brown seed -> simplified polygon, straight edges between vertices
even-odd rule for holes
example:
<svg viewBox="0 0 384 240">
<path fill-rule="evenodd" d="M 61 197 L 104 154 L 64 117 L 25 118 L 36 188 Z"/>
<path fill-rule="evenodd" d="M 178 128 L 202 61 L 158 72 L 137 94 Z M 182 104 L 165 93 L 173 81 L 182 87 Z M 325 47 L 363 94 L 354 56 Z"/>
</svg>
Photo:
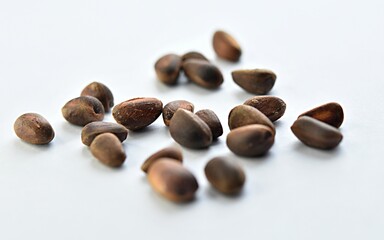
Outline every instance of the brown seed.
<svg viewBox="0 0 384 240">
<path fill-rule="evenodd" d="M 343 137 L 340 131 L 336 128 L 330 125 L 320 121 L 314 118 L 306 116 L 302 116 L 297 119 L 291 127 L 291 129 L 295 136 L 302 142 L 307 145 L 311 147 L 322 149 L 331 149 L 336 147 L 341 141 Z"/>
<path fill-rule="evenodd" d="M 116 168 L 121 166 L 124 162 L 126 158 L 125 151 L 120 141 L 117 136 L 111 133 L 103 133 L 95 137 L 90 146 L 91 153 L 101 162 L 106 165 L 112 167 Z"/>
<path fill-rule="evenodd" d="M 178 100 L 170 102 L 164 106 L 162 113 L 164 124 L 168 127 L 173 116 L 177 109 L 181 108 L 189 111 L 192 112 L 194 111 L 194 105 L 191 103 L 187 101 L 183 100 Z"/>
<path fill-rule="evenodd" d="M 271 128 L 271 129 L 274 135 L 275 133 L 275 127 L 271 121 L 261 112 L 257 109 L 253 107 L 246 105 L 238 105 L 230 111 L 228 121 L 229 128 L 232 130 L 233 129 L 247 125 L 254 124 L 261 124 Z"/>
<path fill-rule="evenodd" d="M 168 158 L 177 161 L 182 162 L 183 160 L 182 152 L 181 152 L 180 148 L 176 147 L 167 147 L 165 148 L 160 150 L 148 157 L 142 165 L 141 168 L 145 173 L 147 173 L 152 164 L 156 162 L 158 160 L 164 158 Z"/>
<path fill-rule="evenodd" d="M 253 124 L 233 129 L 227 136 L 227 145 L 230 150 L 234 153 L 240 156 L 251 157 L 260 156 L 266 153 L 272 146 L 274 142 L 274 134 L 270 128 L 266 126 L 259 124 Z"/>
<path fill-rule="evenodd" d="M 179 75 L 181 67 L 182 61 L 181 57 L 175 54 L 167 54 L 156 61 L 155 65 L 155 69 L 158 79 L 162 82 L 168 85 L 175 85 L 177 82 Z"/>
<path fill-rule="evenodd" d="M 81 93 L 81 96 L 92 96 L 98 99 L 103 105 L 105 112 L 109 112 L 110 110 L 114 105 L 114 98 L 112 93 L 108 87 L 101 83 L 97 82 L 92 82 L 83 89 Z"/>
<path fill-rule="evenodd" d="M 238 43 L 232 36 L 227 33 L 223 31 L 217 31 L 214 33 L 213 40 L 213 46 L 214 50 L 218 56 L 219 57 L 226 60 L 234 62 L 240 61 L 239 60 L 242 52 L 240 47 Z"/>
<path fill-rule="evenodd" d="M 112 113 L 114 118 L 118 123 L 123 125 L 130 130 L 139 130 L 144 128 L 151 124 L 159 117 L 162 112 L 162 102 L 155 98 L 135 98 L 123 102 L 119 104 L 114 107 Z"/>
<path fill-rule="evenodd" d="M 174 115 L 170 123 L 169 129 L 171 136 L 175 141 L 183 146 L 190 148 L 196 149 L 205 148 L 212 144 L 212 133 L 208 125 L 204 121 L 194 114 L 189 111 L 182 109 L 178 109 Z"/>
<path fill-rule="evenodd" d="M 103 120 L 104 116 L 104 108 L 101 102 L 97 98 L 90 96 L 80 96 L 82 97 L 75 98 L 66 103 L 62 109 L 62 113 L 64 118 L 69 122 L 75 125 L 83 126 L 91 122 Z"/>
<path fill-rule="evenodd" d="M 194 59 L 190 59 L 183 62 L 183 67 L 186 77 L 198 85 L 205 88 L 212 89 L 218 88 L 223 82 L 223 76 L 220 70 L 214 65 L 208 62 L 203 60 Z"/>
<path fill-rule="evenodd" d="M 195 51 L 191 51 L 186 53 L 182 56 L 182 60 L 183 62 L 190 59 L 195 59 L 204 60 L 209 62 L 209 61 L 204 55 L 200 53 Z"/>
<path fill-rule="evenodd" d="M 340 104 L 339 104 L 335 102 L 331 102 L 326 104 L 325 104 L 312 109 L 301 114 L 299 117 L 304 116 L 308 116 L 316 119 L 323 122 L 331 125 L 337 128 L 338 128 L 342 125 L 344 118 L 344 114 L 343 109 Z"/>
<path fill-rule="evenodd" d="M 203 109 L 195 113 L 198 117 L 202 119 L 209 127 L 211 130 L 213 139 L 217 139 L 219 137 L 223 134 L 223 129 L 220 121 L 216 114 L 211 110 L 207 109 Z"/>
<path fill-rule="evenodd" d="M 153 164 L 149 170 L 148 175 L 148 179 L 153 189 L 161 195 L 169 200 L 176 202 L 184 202 L 192 200 L 198 188 L 198 184 L 196 179 L 193 174 L 180 163 L 171 159 L 166 158 L 162 158 L 157 161 Z"/>
<path fill-rule="evenodd" d="M 54 131 L 52 127 L 48 121 L 42 116 L 36 113 L 27 113 L 22 115 L 17 118 L 14 124 L 14 130 L 17 136 L 24 141 L 33 144 L 39 144 L 37 145 L 47 144 L 52 141 L 55 135 Z"/>
<path fill-rule="evenodd" d="M 126 139 L 128 134 L 128 130 L 122 125 L 116 123 L 106 122 L 93 122 L 88 124 L 82 129 L 81 138 L 84 145 L 90 146 L 95 137 L 103 133 L 108 133 L 106 132 L 112 133 L 117 136 L 120 141 L 122 142 Z"/>
<path fill-rule="evenodd" d="M 211 160 L 206 164 L 205 169 L 205 174 L 208 180 L 214 188 L 221 192 L 225 194 L 237 194 L 242 189 L 246 179 L 244 171 L 242 167 L 237 163 L 220 157 L 216 157 Z"/>
<path fill-rule="evenodd" d="M 271 96 L 255 96 L 245 101 L 244 104 L 247 105 L 251 106 L 257 109 L 265 115 L 273 122 L 277 120 L 283 116 L 285 112 L 286 108 L 286 103 L 281 99 L 277 97 Z"/>
<path fill-rule="evenodd" d="M 254 69 L 250 70 L 237 70 L 232 72 L 232 77 L 235 83 L 248 92 L 254 94 L 262 94 L 260 95 L 266 94 L 272 89 L 275 83 L 276 79 L 276 74 L 269 70 L 263 69 Z"/>
</svg>

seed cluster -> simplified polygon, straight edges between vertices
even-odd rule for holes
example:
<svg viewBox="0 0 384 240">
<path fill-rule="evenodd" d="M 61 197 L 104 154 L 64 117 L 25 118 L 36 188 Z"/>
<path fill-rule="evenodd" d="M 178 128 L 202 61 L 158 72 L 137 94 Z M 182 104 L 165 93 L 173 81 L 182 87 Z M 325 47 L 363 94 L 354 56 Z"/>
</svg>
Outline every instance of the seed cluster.
<svg viewBox="0 0 384 240">
<path fill-rule="evenodd" d="M 206 149 L 223 134 L 223 127 L 216 113 L 209 109 L 202 109 L 196 112 L 194 104 L 186 100 L 175 100 L 163 105 L 161 100 L 151 97 L 141 97 L 129 99 L 114 106 L 114 98 L 111 90 L 105 84 L 94 82 L 86 86 L 79 96 L 68 101 L 61 109 L 63 117 L 71 124 L 82 126 L 81 139 L 82 143 L 87 146 L 94 157 L 107 166 L 114 168 L 121 167 L 127 158 L 123 143 L 127 138 L 129 131 L 139 131 L 149 126 L 162 115 L 164 123 L 175 142 L 184 147 L 194 149 Z M 286 110 L 286 103 L 278 97 L 265 95 L 274 87 L 277 77 L 273 71 L 264 69 L 240 69 L 232 72 L 233 81 L 244 90 L 257 95 L 232 108 L 228 115 L 228 124 L 230 131 L 226 138 L 227 146 L 234 154 L 245 157 L 256 157 L 264 155 L 269 151 L 275 142 L 276 130 L 274 123 L 282 117 Z M 143 162 L 141 169 L 147 176 L 149 183 L 155 191 L 165 198 L 175 202 L 183 202 L 193 200 L 199 185 L 195 175 L 183 165 L 183 155 L 180 147 L 170 146 L 159 150 L 151 155 Z M 343 137 L 339 129 L 344 119 L 343 109 L 338 103 L 332 102 L 314 108 L 301 114 L 291 127 L 293 134 L 307 146 L 320 149 L 332 149 L 339 145 Z M 220 69 L 199 52 L 188 52 L 182 55 L 167 54 L 157 60 L 154 67 L 158 79 L 165 84 L 175 86 L 182 70 L 191 82 L 208 89 L 216 89 L 223 83 L 224 79 Z M 208 181 L 218 192 L 228 195 L 238 194 L 245 184 L 246 176 L 243 167 L 234 160 L 221 157 L 216 157 L 207 162 L 204 171 Z M 14 131 L 19 138 L 30 144 L 47 144 L 53 140 L 55 133 L 49 122 L 42 116 L 36 113 L 26 113 L 17 118 L 14 124 Z M 239 61 L 242 51 L 237 41 L 225 31 L 216 31 L 213 36 L 213 48 L 218 57 L 231 62 Z M 117 123 L 103 122 L 104 115 L 110 112 Z"/>
</svg>

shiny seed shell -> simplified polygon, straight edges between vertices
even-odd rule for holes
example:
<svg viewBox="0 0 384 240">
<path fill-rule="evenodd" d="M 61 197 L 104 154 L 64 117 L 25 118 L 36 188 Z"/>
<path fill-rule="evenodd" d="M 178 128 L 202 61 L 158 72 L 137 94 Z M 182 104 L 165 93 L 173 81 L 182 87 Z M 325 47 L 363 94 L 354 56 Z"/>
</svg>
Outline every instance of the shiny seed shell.
<svg viewBox="0 0 384 240">
<path fill-rule="evenodd" d="M 167 54 L 156 61 L 155 66 L 155 71 L 157 76 L 160 81 L 168 85 L 172 85 L 176 84 L 178 79 L 182 63 L 182 58 L 179 56 L 175 54 Z"/>
<path fill-rule="evenodd" d="M 27 113 L 22 115 L 17 118 L 14 124 L 14 130 L 17 136 L 24 141 L 31 144 L 35 144 L 40 145 L 47 144 L 52 141 L 55 135 L 54 131 L 52 127 L 48 121 L 42 116 L 36 113 Z"/>
<path fill-rule="evenodd" d="M 173 116 L 177 109 L 181 108 L 189 111 L 192 112 L 194 111 L 194 105 L 191 103 L 187 101 L 183 100 L 178 100 L 167 103 L 164 107 L 162 113 L 164 124 L 168 127 Z"/>
<path fill-rule="evenodd" d="M 195 51 L 191 51 L 186 53 L 182 56 L 182 60 L 183 62 L 190 59 L 197 59 L 206 61 L 210 62 L 209 61 L 204 55 L 200 53 Z"/>
<path fill-rule="evenodd" d="M 194 59 L 190 59 L 183 62 L 183 69 L 185 73 L 186 77 L 196 84 L 202 87 L 210 89 L 214 89 L 219 87 L 224 81 L 223 76 L 220 70 L 214 65 L 209 62 L 202 60 Z"/>
<path fill-rule="evenodd" d="M 63 106 L 62 111 L 63 117 L 69 122 L 75 125 L 84 126 L 88 123 L 98 121 L 102 121 L 104 117 L 104 108 L 101 102 L 97 98 L 90 96 L 83 96 L 72 99 Z"/>
<path fill-rule="evenodd" d="M 81 93 L 81 96 L 92 96 L 98 99 L 103 105 L 105 112 L 109 112 L 114 105 L 114 98 L 112 93 L 110 89 L 105 85 L 99 82 L 92 82 L 83 89 Z"/>
<path fill-rule="evenodd" d="M 343 109 L 340 104 L 339 104 L 335 102 L 331 102 L 326 104 L 325 104 L 312 109 L 301 114 L 299 117 L 304 116 L 308 116 L 316 119 L 323 122 L 331 125 L 337 128 L 338 128 L 342 125 L 344 118 L 344 114 Z"/>
<path fill-rule="evenodd" d="M 162 106 L 163 106 L 161 101 L 155 98 L 135 98 L 123 102 L 119 104 L 114 107 L 112 113 L 114 118 L 118 123 L 123 125 L 130 130 L 139 130 L 144 128 L 151 124 L 159 117 L 162 112 Z"/>
<path fill-rule="evenodd" d="M 208 180 L 213 187 L 219 191 L 225 194 L 235 194 L 241 191 L 246 180 L 245 173 L 241 165 L 233 161 L 220 157 L 216 157 L 211 160 L 206 164 L 205 169 L 205 174 Z"/>
<path fill-rule="evenodd" d="M 245 101 L 244 104 L 247 105 L 251 106 L 257 109 L 265 115 L 273 122 L 279 119 L 284 115 L 286 108 L 286 103 L 281 99 L 277 97 L 271 96 L 255 96 Z"/>
<path fill-rule="evenodd" d="M 190 201 L 193 199 L 198 188 L 198 183 L 196 179 L 192 173 L 179 162 L 172 160 L 173 159 L 162 158 L 157 161 L 152 165 L 147 174 L 149 182 L 153 189 L 158 193 L 167 199 L 176 202 L 183 202 Z"/>
<path fill-rule="evenodd" d="M 237 70 L 232 72 L 232 77 L 235 83 L 248 92 L 254 94 L 267 94 L 273 87 L 277 78 L 275 73 L 269 70 L 263 69 L 253 69 L 251 70 Z"/>
<path fill-rule="evenodd" d="M 307 145 L 311 147 L 322 149 L 331 149 L 337 147 L 341 141 L 343 137 L 341 132 L 336 128 L 326 123 L 320 121 L 314 118 L 306 116 L 302 116 L 297 119 L 291 127 L 291 129 L 295 136 L 302 142 Z"/>
<path fill-rule="evenodd" d="M 126 158 L 125 151 L 120 141 L 117 136 L 111 133 L 104 133 L 97 136 L 92 142 L 90 146 L 90 150 L 94 157 L 104 164 L 111 167 L 120 167 L 124 162 Z"/>
<path fill-rule="evenodd" d="M 199 112 L 194 113 L 200 118 L 208 125 L 211 130 L 213 139 L 217 139 L 219 137 L 223 134 L 223 130 L 222 125 L 218 117 L 212 110 L 208 109 L 204 109 L 202 110 L 197 111 Z"/>
<path fill-rule="evenodd" d="M 148 157 L 142 165 L 141 168 L 146 174 L 153 163 L 154 163 L 158 160 L 164 158 L 168 158 L 177 161 L 182 162 L 183 160 L 182 152 L 181 152 L 180 148 L 171 146 L 173 147 L 167 147 L 160 150 Z"/>
<path fill-rule="evenodd" d="M 82 129 L 81 138 L 84 145 L 90 146 L 91 142 L 93 141 L 95 137 L 103 133 L 108 133 L 106 132 L 112 133 L 117 136 L 120 141 L 122 142 L 126 139 L 128 134 L 128 130 L 122 125 L 116 123 L 106 122 L 93 122 L 88 124 Z"/>
<path fill-rule="evenodd" d="M 242 52 L 239 44 L 238 43 L 232 36 L 225 32 L 220 30 L 221 31 L 216 31 L 213 36 L 213 48 L 218 57 L 230 61 L 235 62 L 239 61 Z"/>
</svg>

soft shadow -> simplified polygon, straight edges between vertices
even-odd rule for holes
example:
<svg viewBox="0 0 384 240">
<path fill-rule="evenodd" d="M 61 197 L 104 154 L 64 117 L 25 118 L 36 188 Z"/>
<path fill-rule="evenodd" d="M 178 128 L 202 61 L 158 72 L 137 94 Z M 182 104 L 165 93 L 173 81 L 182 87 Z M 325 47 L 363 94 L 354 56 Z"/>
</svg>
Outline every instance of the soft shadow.
<svg viewBox="0 0 384 240">
<path fill-rule="evenodd" d="M 235 95 L 237 99 L 238 98 L 242 105 L 246 100 L 247 100 L 255 96 L 258 96 L 247 92 L 238 86 L 238 88 L 234 95 L 234 97 Z"/>
<path fill-rule="evenodd" d="M 13 146 L 19 151 L 24 151 L 24 152 L 33 154 L 43 152 L 53 148 L 54 142 L 51 142 L 47 144 L 43 145 L 38 145 L 29 143 L 24 141 L 20 139 L 14 139 L 13 142 Z"/>
<path fill-rule="evenodd" d="M 95 158 L 93 158 L 95 157 L 91 158 L 90 165 L 95 169 L 102 172 L 119 172 L 124 171 L 125 167 L 124 163 L 121 167 L 116 168 L 110 167 L 104 164 Z"/>
<path fill-rule="evenodd" d="M 149 193 L 150 197 L 150 199 L 153 199 L 161 208 L 162 209 L 166 210 L 167 212 L 171 210 L 177 210 L 184 209 L 186 210 L 194 206 L 198 203 L 199 199 L 195 197 L 189 201 L 183 202 L 175 202 L 167 199 L 156 192 L 151 188 Z"/>
<path fill-rule="evenodd" d="M 206 197 L 207 196 L 212 199 L 224 199 L 234 201 L 243 196 L 244 194 L 244 189 L 240 190 L 238 193 L 232 194 L 226 194 L 222 193 L 215 189 L 211 186 L 210 185 L 205 188 Z"/>
<path fill-rule="evenodd" d="M 300 142 L 296 142 L 294 145 L 293 149 L 301 154 L 302 154 L 309 158 L 312 158 L 320 160 L 331 160 L 339 157 L 342 152 L 342 151 L 339 146 L 333 149 L 327 150 L 318 149 L 310 147 Z"/>
</svg>

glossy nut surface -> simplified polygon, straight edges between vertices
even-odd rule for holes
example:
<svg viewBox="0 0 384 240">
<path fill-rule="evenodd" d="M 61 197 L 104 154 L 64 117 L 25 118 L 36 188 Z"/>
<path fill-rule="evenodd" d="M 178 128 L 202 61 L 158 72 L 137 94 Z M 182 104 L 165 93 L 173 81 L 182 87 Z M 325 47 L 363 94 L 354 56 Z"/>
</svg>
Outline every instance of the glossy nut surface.
<svg viewBox="0 0 384 240">
<path fill-rule="evenodd" d="M 244 105 L 248 105 L 253 107 L 257 109 L 265 115 L 273 122 L 279 119 L 284 115 L 286 108 L 286 103 L 281 99 L 277 97 L 271 96 L 256 96 L 249 99 L 244 102 Z"/>
<path fill-rule="evenodd" d="M 306 116 L 308 116 L 316 119 L 323 122 L 331 125 L 337 128 L 338 128 L 342 125 L 344 118 L 344 114 L 343 109 L 340 104 L 339 104 L 335 102 L 331 102 L 314 108 L 301 114 L 299 117 Z"/>
<path fill-rule="evenodd" d="M 81 135 L 81 139 L 84 145 L 90 146 L 91 142 L 93 141 L 95 137 L 103 133 L 108 133 L 106 132 L 112 133 L 117 136 L 120 141 L 122 142 L 126 139 L 128 134 L 128 130 L 122 125 L 116 123 L 108 122 L 102 122 L 98 121 L 100 122 L 93 122 L 86 125 L 82 130 Z"/>
<path fill-rule="evenodd" d="M 252 69 L 250 70 L 237 70 L 232 72 L 232 77 L 235 83 L 248 92 L 254 94 L 258 94 L 263 95 L 268 93 L 273 87 L 277 78 L 275 73 L 269 70 L 265 69 Z"/>
<path fill-rule="evenodd" d="M 54 131 L 51 125 L 44 117 L 39 114 L 35 113 L 25 113 L 17 118 L 14 124 L 14 130 L 17 136 L 24 141 L 31 144 L 35 144 L 40 145 L 47 144 L 52 141 L 55 135 Z"/>
<path fill-rule="evenodd" d="M 114 98 L 112 93 L 110 89 L 105 85 L 99 82 L 92 82 L 83 89 L 81 93 L 81 96 L 92 96 L 98 99 L 102 104 L 104 108 L 105 112 L 110 112 L 111 109 L 114 105 Z"/>
<path fill-rule="evenodd" d="M 125 151 L 120 141 L 114 134 L 110 133 L 104 133 L 97 136 L 92 142 L 90 146 L 90 150 L 94 157 L 104 164 L 108 166 L 116 168 L 121 166 L 124 162 L 126 158 Z"/>
<path fill-rule="evenodd" d="M 154 66 L 157 77 L 160 81 L 168 85 L 172 85 L 176 84 L 178 79 L 182 63 L 182 58 L 179 56 L 175 54 L 168 54 L 158 59 Z"/>
<path fill-rule="evenodd" d="M 214 33 L 213 38 L 213 48 L 218 57 L 230 61 L 235 62 L 239 61 L 242 51 L 239 44 L 238 43 L 231 35 L 226 32 L 219 30 Z"/>
<path fill-rule="evenodd" d="M 177 109 L 181 108 L 189 111 L 192 112 L 194 111 L 194 105 L 190 102 L 183 100 L 176 100 L 166 104 L 163 108 L 162 113 L 164 124 L 167 126 L 169 126 L 171 120 L 174 114 L 177 110 Z"/>
<path fill-rule="evenodd" d="M 147 158 L 144 162 L 141 167 L 141 170 L 147 173 L 152 164 L 158 160 L 162 158 L 168 158 L 177 161 L 182 162 L 183 160 L 182 152 L 181 151 L 179 147 L 175 147 L 171 146 L 172 147 L 167 147 L 160 150 L 156 152 Z"/>
<path fill-rule="evenodd" d="M 98 121 L 102 121 L 104 117 L 104 108 L 101 102 L 97 98 L 90 96 L 82 96 L 73 99 L 68 102 L 63 106 L 62 110 L 62 114 L 65 119 L 72 124 L 80 126 L 84 126 L 88 123 Z"/>
<path fill-rule="evenodd" d="M 190 59 L 183 62 L 183 69 L 187 78 L 196 84 L 202 87 L 210 89 L 215 89 L 219 87 L 224 81 L 223 76 L 220 70 L 214 65 L 209 62 L 202 60 L 194 59 Z"/>
<path fill-rule="evenodd" d="M 211 130 L 213 139 L 217 139 L 219 137 L 223 134 L 223 130 L 222 125 L 219 118 L 218 117 L 212 110 L 208 109 L 202 109 L 195 113 L 198 117 L 202 119 L 209 127 Z"/>
</svg>

